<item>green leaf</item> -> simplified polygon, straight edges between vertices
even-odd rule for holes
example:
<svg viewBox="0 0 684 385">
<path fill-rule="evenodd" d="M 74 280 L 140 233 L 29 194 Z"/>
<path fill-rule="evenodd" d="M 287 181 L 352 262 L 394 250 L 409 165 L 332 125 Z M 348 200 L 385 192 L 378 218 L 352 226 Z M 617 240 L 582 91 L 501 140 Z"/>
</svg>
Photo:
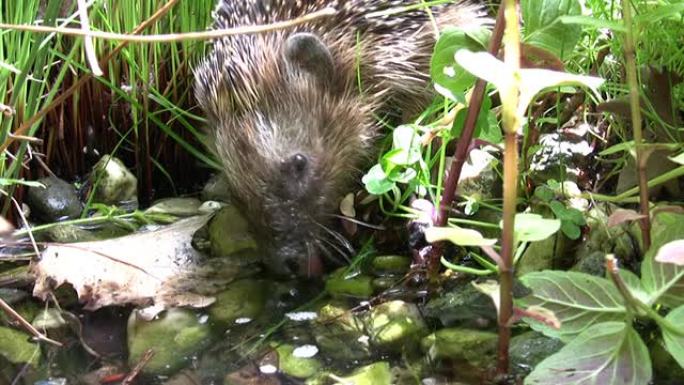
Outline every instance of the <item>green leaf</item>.
<svg viewBox="0 0 684 385">
<path fill-rule="evenodd" d="M 397 127 L 393 131 L 393 150 L 387 153 L 383 158 L 387 161 L 391 162 L 396 165 L 408 166 L 417 162 L 422 158 L 421 149 L 421 136 L 413 126 L 407 125 L 402 125 Z"/>
<path fill-rule="evenodd" d="M 561 223 L 561 231 L 570 239 L 574 240 L 578 239 L 581 235 L 581 231 L 580 227 L 575 224 L 571 222 L 566 220 L 562 220 Z"/>
<path fill-rule="evenodd" d="M 555 197 L 555 193 L 552 189 L 545 185 L 541 185 L 536 188 L 534 192 L 534 196 L 544 202 L 550 202 Z"/>
<path fill-rule="evenodd" d="M 473 137 L 483 139 L 482 135 L 490 136 L 495 135 L 490 128 L 489 114 L 491 106 L 491 100 L 486 94 L 483 99 L 473 135 Z M 463 130 L 468 110 L 467 108 L 461 108 L 456 114 L 452 127 L 451 136 L 455 138 L 459 138 Z M 495 128 L 499 133 L 498 140 L 490 141 L 493 143 L 498 143 L 501 139 L 501 133 L 497 124 Z"/>
<path fill-rule="evenodd" d="M 391 190 L 395 184 L 393 181 L 389 180 L 387 176 L 383 170 L 381 164 L 376 164 L 362 177 L 362 181 L 364 184 L 368 192 L 375 195 L 380 195 Z"/>
<path fill-rule="evenodd" d="M 45 187 L 42 183 L 35 181 L 26 181 L 23 179 L 1 178 L 0 179 L 0 186 L 25 185 L 24 186 L 41 188 L 45 188 Z"/>
<path fill-rule="evenodd" d="M 647 347 L 633 328 L 623 322 L 604 322 L 591 326 L 558 352 L 539 363 L 532 373 L 525 379 L 524 384 L 530 385 L 646 385 L 650 382 L 652 375 L 651 362 Z"/>
<path fill-rule="evenodd" d="M 430 227 L 425 230 L 425 236 L 427 241 L 431 243 L 442 240 L 448 240 L 453 243 L 460 246 L 489 246 L 493 245 L 498 241 L 495 239 L 488 239 L 483 237 L 481 233 L 475 230 L 462 228 L 457 226 L 453 226 L 449 227 Z"/>
<path fill-rule="evenodd" d="M 448 28 L 441 32 L 440 37 L 436 45 L 431 61 L 431 76 L 438 92 L 447 98 L 459 102 L 464 103 L 465 99 L 464 95 L 467 89 L 472 86 L 475 80 L 471 74 L 463 70 L 454 60 L 454 55 L 459 49 L 468 48 L 475 51 L 484 49 L 484 46 L 470 36 L 480 37 L 484 32 L 475 30 L 471 31 L 466 31 L 459 28 Z"/>
<path fill-rule="evenodd" d="M 35 343 L 29 342 L 30 337 L 28 335 L 13 329 L 5 327 L 0 327 L 0 341 L 3 341 L 0 345 L 0 355 L 4 356 L 9 361 L 13 363 L 29 363 L 33 365 L 37 364 L 41 356 L 41 350 L 39 345 Z"/>
<path fill-rule="evenodd" d="M 537 214 L 523 213 L 518 213 L 515 218 L 515 239 L 519 242 L 531 242 L 544 240 L 558 231 L 561 225 L 561 221 L 557 219 L 546 219 Z"/>
<path fill-rule="evenodd" d="M 684 324 L 684 305 L 671 310 L 665 318 L 668 321 L 673 325 L 680 328 L 680 332 L 678 334 L 676 331 L 663 327 L 662 331 L 666 349 L 679 364 L 684 369 L 684 336 L 682 328 Z"/>
<path fill-rule="evenodd" d="M 543 324 L 533 320 L 526 320 L 533 329 L 541 332 L 548 336 L 555 337 L 567 342 L 595 323 L 619 320 L 625 318 L 625 310 L 622 297 L 610 281 L 603 278 L 577 272 L 547 271 L 528 273 L 521 278 L 522 283 L 534 292 L 530 295 L 516 301 L 519 307 L 540 306 L 554 312 L 561 322 L 561 329 L 553 329 Z"/>
<path fill-rule="evenodd" d="M 637 299 L 644 303 L 647 303 L 649 299 L 649 295 L 644 289 L 640 279 L 637 275 L 630 271 L 625 269 L 620 269 L 619 274 L 629 290 L 632 295 Z"/>
<path fill-rule="evenodd" d="M 581 15 L 581 6 L 578 0 L 527 0 L 521 2 L 521 7 L 524 23 L 524 42 L 547 50 L 553 53 L 563 60 L 565 54 L 572 53 L 582 32 L 581 26 L 573 24 L 563 24 L 560 19 L 563 16 L 577 16 Z"/>
<path fill-rule="evenodd" d="M 626 29 L 623 23 L 606 20 L 602 20 L 592 16 L 562 16 L 558 19 L 563 23 L 569 25 L 573 24 L 588 27 L 592 27 L 596 29 L 610 29 L 614 32 L 625 32 Z"/>
<path fill-rule="evenodd" d="M 653 237 L 651 247 L 645 255 L 641 273 L 643 287 L 650 295 L 649 305 L 660 303 L 672 308 L 684 305 L 684 267 L 669 263 L 662 263 L 655 260 L 656 253 L 663 245 L 682 238 L 684 234 L 684 215 L 673 213 L 665 212 L 659 214 L 653 222 L 651 233 Z"/>
</svg>

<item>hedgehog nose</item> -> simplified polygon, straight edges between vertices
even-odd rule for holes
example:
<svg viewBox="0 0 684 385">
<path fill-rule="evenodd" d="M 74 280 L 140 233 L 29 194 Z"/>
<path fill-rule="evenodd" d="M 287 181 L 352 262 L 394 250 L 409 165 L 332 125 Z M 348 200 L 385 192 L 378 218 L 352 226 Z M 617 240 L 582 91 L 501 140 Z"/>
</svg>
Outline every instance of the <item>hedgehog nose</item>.
<svg viewBox="0 0 684 385">
<path fill-rule="evenodd" d="M 308 167 L 309 163 L 309 159 L 304 155 L 300 153 L 296 153 L 289 158 L 283 162 L 283 171 L 284 171 L 300 179 L 305 173 Z"/>
</svg>

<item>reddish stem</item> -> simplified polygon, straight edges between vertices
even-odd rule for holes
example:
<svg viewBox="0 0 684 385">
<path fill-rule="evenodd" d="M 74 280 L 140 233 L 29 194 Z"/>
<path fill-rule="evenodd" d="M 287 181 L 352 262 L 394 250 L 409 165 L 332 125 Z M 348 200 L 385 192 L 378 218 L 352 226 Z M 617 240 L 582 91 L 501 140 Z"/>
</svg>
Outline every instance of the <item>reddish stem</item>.
<svg viewBox="0 0 684 385">
<path fill-rule="evenodd" d="M 486 85 L 486 81 L 478 78 L 473 91 L 470 100 L 462 134 L 456 148 L 455 154 L 451 163 L 441 199 L 434 221 L 436 226 L 445 226 L 448 218 L 448 213 L 455 196 L 456 191 L 462 168 L 467 158 L 475 127 L 481 107 Z M 488 52 L 493 55 L 497 54 L 501 46 L 504 28 L 504 22 L 502 8 L 500 8 L 489 45 Z"/>
</svg>

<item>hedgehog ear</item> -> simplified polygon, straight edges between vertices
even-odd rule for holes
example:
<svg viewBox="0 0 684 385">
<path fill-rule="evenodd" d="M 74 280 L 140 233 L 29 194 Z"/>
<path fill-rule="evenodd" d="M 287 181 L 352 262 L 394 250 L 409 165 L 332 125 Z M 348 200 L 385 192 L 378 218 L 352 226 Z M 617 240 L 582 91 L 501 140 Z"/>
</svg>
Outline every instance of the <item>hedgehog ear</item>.
<svg viewBox="0 0 684 385">
<path fill-rule="evenodd" d="M 292 35 L 288 38 L 285 44 L 285 58 L 291 69 L 303 71 L 312 74 L 325 83 L 329 82 L 332 77 L 334 68 L 333 59 L 329 49 L 315 34 L 310 33 L 300 32 Z"/>
</svg>

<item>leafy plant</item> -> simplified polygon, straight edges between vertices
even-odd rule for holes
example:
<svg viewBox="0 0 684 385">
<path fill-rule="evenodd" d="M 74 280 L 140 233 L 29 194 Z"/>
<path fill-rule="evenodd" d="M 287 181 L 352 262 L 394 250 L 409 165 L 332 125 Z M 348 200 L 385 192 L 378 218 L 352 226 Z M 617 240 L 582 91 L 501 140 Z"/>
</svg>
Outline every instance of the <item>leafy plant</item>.
<svg viewBox="0 0 684 385">
<path fill-rule="evenodd" d="M 558 199 L 555 191 L 562 190 L 562 184 L 550 179 L 546 185 L 541 185 L 536 188 L 534 194 L 537 198 L 551 209 L 557 219 L 561 220 L 561 230 L 569 239 L 578 239 L 581 235 L 581 227 L 587 224 L 582 211 L 573 207 L 569 207 L 562 199 Z"/>
<path fill-rule="evenodd" d="M 607 279 L 576 272 L 546 271 L 525 274 L 520 281 L 534 291 L 531 295 L 518 300 L 516 304 L 521 307 L 539 306 L 553 312 L 560 322 L 560 328 L 554 329 L 543 323 L 530 318 L 525 319 L 532 328 L 552 337 L 558 338 L 569 343 L 564 348 L 538 365 L 525 381 L 526 384 L 541 384 L 562 383 L 573 384 L 596 383 L 647 384 L 651 378 L 650 356 L 645 344 L 632 325 L 634 318 L 648 318 L 654 321 L 661 329 L 666 349 L 680 365 L 684 368 L 684 323 L 684 256 L 681 245 L 684 232 L 684 215 L 671 213 L 660 213 L 654 222 L 653 243 L 645 257 L 641 270 L 641 278 L 626 270 L 618 270 L 616 265 L 609 271 L 613 282 Z M 662 309 L 662 305 L 671 309 L 664 318 L 654 309 Z M 615 260 L 609 259 L 609 266 Z"/>
</svg>

